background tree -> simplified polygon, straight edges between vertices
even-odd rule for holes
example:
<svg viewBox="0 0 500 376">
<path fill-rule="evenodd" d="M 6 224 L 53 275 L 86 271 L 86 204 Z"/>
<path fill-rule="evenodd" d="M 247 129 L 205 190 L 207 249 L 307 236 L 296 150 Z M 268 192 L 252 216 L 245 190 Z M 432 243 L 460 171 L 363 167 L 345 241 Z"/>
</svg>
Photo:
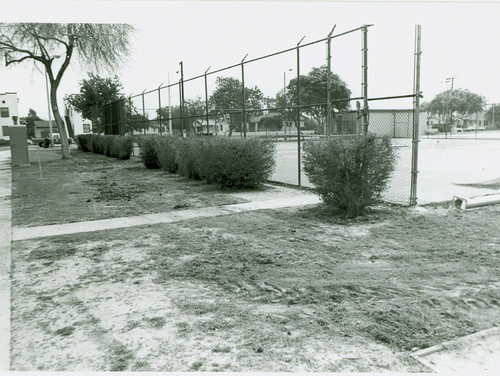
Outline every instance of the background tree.
<svg viewBox="0 0 500 376">
<path fill-rule="evenodd" d="M 37 115 L 36 111 L 30 108 L 28 112 L 28 116 L 20 118 L 21 122 L 26 124 L 27 130 L 27 134 L 28 138 L 35 137 L 35 131 L 34 122 L 36 121 L 43 120 Z"/>
<path fill-rule="evenodd" d="M 264 131 L 264 130 L 271 131 L 277 131 L 281 130 L 283 123 L 282 117 L 281 114 L 277 116 L 265 117 L 261 118 L 259 121 L 258 129 Z"/>
<path fill-rule="evenodd" d="M 492 129 L 496 129 L 500 123 L 500 104 L 492 104 L 488 109 L 486 113 L 486 118 L 488 119 L 488 123 L 492 123 Z"/>
<path fill-rule="evenodd" d="M 451 121 L 447 122 L 452 126 L 453 121 L 462 119 L 469 115 L 477 113 L 482 111 L 485 105 L 485 98 L 482 96 L 463 89 L 455 89 L 453 90 L 449 90 L 442 92 L 435 96 L 431 102 L 427 106 L 426 111 L 433 115 L 438 115 L 443 121 L 446 117 Z"/>
<path fill-rule="evenodd" d="M 312 116 L 317 123 L 320 129 L 326 129 L 327 108 L 326 104 L 327 100 L 327 68 L 325 65 L 313 68 L 306 76 L 300 76 L 300 105 L 310 105 L 302 109 L 302 112 Z M 334 117 L 334 111 L 344 111 L 350 109 L 350 101 L 345 98 L 350 98 L 351 92 L 346 83 L 336 74 L 329 72 L 330 78 L 330 100 L 332 111 L 332 120 Z M 289 81 L 284 99 L 287 103 L 287 106 L 297 104 L 297 77 Z M 295 109 L 293 112 L 297 114 Z M 296 121 L 296 114 L 294 120 Z"/>
<path fill-rule="evenodd" d="M 231 137 L 233 130 L 239 130 L 242 122 L 242 106 L 243 102 L 242 83 L 238 79 L 232 78 L 217 77 L 216 82 L 216 88 L 209 99 L 212 107 L 217 115 L 229 121 L 229 135 Z M 246 109 L 264 109 L 264 95 L 258 87 L 250 88 L 245 88 Z M 256 116 L 260 112 L 247 113 L 247 116 Z"/>
<path fill-rule="evenodd" d="M 205 102 L 199 95 L 193 99 L 185 100 L 183 111 L 184 125 L 184 129 L 186 132 L 190 130 L 194 132 L 196 131 L 195 126 L 198 120 L 203 120 L 204 122 L 206 118 L 205 113 Z M 172 106 L 171 110 L 172 122 L 172 129 L 180 134 L 182 127 L 180 117 L 180 106 Z M 161 112 L 162 125 L 168 130 L 168 120 L 170 116 L 168 105 L 155 111 L 157 112 L 157 122 L 159 119 L 159 115 Z"/>
<path fill-rule="evenodd" d="M 80 81 L 80 94 L 74 94 L 65 96 L 64 101 L 74 109 L 81 114 L 83 118 L 92 120 L 94 132 L 100 133 L 104 132 L 103 121 L 104 123 L 104 104 L 116 100 L 125 98 L 119 91 L 123 90 L 123 86 L 117 76 L 110 78 L 104 78 L 89 72 L 89 78 Z"/>
<path fill-rule="evenodd" d="M 129 36 L 133 30 L 132 26 L 124 24 L 82 24 L 28 23 L 0 23 L 0 55 L 4 56 L 5 66 L 26 61 L 32 61 L 38 69 L 41 65 L 47 73 L 50 84 L 50 104 L 57 126 L 60 131 L 61 141 L 62 159 L 69 158 L 69 149 L 68 136 L 59 109 L 57 99 L 57 91 L 64 75 L 72 59 L 75 55 L 82 66 L 97 70 L 104 68 L 112 69 L 121 64 L 129 51 Z"/>
</svg>

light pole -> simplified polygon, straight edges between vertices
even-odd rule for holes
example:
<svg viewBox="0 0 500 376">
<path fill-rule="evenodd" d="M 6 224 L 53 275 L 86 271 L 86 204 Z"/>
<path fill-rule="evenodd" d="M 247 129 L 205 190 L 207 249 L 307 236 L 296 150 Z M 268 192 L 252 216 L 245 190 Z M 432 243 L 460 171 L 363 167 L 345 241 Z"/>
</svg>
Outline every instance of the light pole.
<svg viewBox="0 0 500 376">
<path fill-rule="evenodd" d="M 288 71 L 292 71 L 294 69 L 290 68 L 285 71 L 284 70 L 283 77 L 283 98 L 285 110 L 284 109 L 285 113 L 287 111 L 286 109 L 287 105 L 286 100 L 286 72 Z M 285 135 L 286 133 L 287 123 L 285 123 Z"/>
</svg>

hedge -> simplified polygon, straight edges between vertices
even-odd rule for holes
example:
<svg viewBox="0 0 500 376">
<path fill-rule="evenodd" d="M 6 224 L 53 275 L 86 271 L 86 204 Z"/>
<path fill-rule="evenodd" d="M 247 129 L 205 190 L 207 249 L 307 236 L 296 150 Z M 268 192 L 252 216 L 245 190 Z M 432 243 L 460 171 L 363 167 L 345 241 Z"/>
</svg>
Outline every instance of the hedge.
<svg viewBox="0 0 500 376">
<path fill-rule="evenodd" d="M 195 165 L 199 175 L 210 183 L 214 183 L 221 187 L 233 187 L 237 188 L 250 187 L 255 187 L 267 180 L 274 170 L 275 164 L 275 144 L 267 140 L 250 139 L 212 138 L 210 139 L 203 139 L 202 146 L 197 154 Z"/>
<path fill-rule="evenodd" d="M 77 144 L 80 149 L 85 152 L 92 152 L 97 154 L 101 154 L 123 160 L 129 159 L 132 153 L 133 147 L 133 143 L 131 138 L 127 136 L 103 135 L 77 135 L 76 140 Z"/>
<path fill-rule="evenodd" d="M 264 182 L 274 170 L 275 163 L 274 156 L 275 147 L 273 143 L 265 140 L 253 139 L 246 140 L 217 137 L 208 138 L 190 137 L 184 139 L 171 136 L 149 136 L 140 141 L 141 150 L 140 155 L 144 165 L 148 168 L 160 168 L 171 173 L 178 173 L 191 179 L 204 180 L 222 187 L 255 187 Z"/>
<path fill-rule="evenodd" d="M 380 201 L 381 193 L 385 188 L 395 166 L 395 154 L 390 138 L 367 134 L 369 135 L 357 136 L 338 137 L 320 141 L 311 141 L 304 144 L 304 170 L 317 193 L 327 205 L 339 209 L 352 217 L 363 214 L 366 208 Z"/>
</svg>

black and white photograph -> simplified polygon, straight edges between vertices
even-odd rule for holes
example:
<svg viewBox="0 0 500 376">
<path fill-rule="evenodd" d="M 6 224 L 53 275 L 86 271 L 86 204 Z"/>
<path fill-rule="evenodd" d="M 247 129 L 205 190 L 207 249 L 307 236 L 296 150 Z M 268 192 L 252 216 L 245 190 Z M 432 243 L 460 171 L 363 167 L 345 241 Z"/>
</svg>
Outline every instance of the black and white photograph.
<svg viewBox="0 0 500 376">
<path fill-rule="evenodd" d="M 338 1 L 0 0 L 0 375 L 21 372 L 232 373 L 422 374 L 451 373 L 466 375 L 500 372 L 500 1 Z"/>
</svg>

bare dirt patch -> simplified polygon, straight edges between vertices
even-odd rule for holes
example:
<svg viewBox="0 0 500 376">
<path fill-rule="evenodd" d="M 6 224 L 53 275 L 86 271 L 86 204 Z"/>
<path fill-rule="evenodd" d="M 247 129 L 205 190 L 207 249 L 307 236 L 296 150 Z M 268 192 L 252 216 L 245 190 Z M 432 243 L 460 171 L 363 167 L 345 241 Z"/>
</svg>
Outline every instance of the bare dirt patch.
<svg viewBox="0 0 500 376">
<path fill-rule="evenodd" d="M 72 160 L 61 160 L 60 152 L 52 149 L 42 149 L 38 154 L 41 160 L 43 180 L 41 179 L 36 151 L 30 150 L 31 166 L 17 166 L 13 168 L 12 177 L 14 182 L 12 194 L 12 205 L 17 209 L 13 211 L 12 220 L 13 226 L 33 226 L 54 224 L 164 212 L 188 208 L 196 208 L 246 202 L 247 200 L 233 196 L 231 190 L 224 191 L 204 182 L 189 180 L 174 174 L 169 174 L 159 170 L 147 170 L 136 156 L 130 160 L 122 161 L 100 155 L 72 150 Z"/>
<path fill-rule="evenodd" d="M 436 216 L 431 208 L 423 212 L 402 208 L 380 207 L 359 219 L 344 219 L 318 206 L 250 212 L 169 224 L 15 242 L 12 251 L 12 370 L 174 371 L 221 371 L 400 372 L 429 372 L 427 368 L 412 358 L 410 352 L 499 325 L 500 289 L 500 234 L 498 222 L 499 205 L 463 212 L 442 206 Z"/>
</svg>

